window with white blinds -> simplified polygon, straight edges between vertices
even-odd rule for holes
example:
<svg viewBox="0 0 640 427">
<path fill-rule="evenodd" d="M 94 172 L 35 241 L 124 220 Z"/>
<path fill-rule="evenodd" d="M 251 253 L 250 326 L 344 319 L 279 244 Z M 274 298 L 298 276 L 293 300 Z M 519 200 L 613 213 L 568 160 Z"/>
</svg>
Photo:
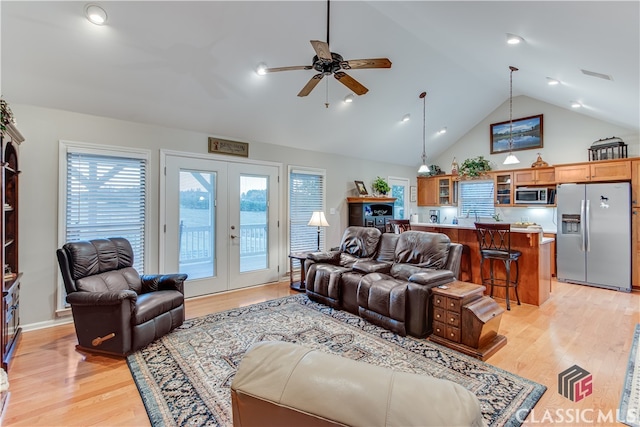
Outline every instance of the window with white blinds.
<svg viewBox="0 0 640 427">
<path fill-rule="evenodd" d="M 469 216 L 469 218 L 481 217 L 491 217 L 495 214 L 494 199 L 494 185 L 492 180 L 480 180 L 476 181 L 459 181 L 460 188 L 458 205 L 459 207 L 459 216 L 464 217 Z"/>
<path fill-rule="evenodd" d="M 290 168 L 289 173 L 289 235 L 291 252 L 310 251 L 317 251 L 318 229 L 307 225 L 314 211 L 324 211 L 325 191 L 325 170 Z M 324 248 L 324 228 L 320 227 L 320 249 Z"/>
<path fill-rule="evenodd" d="M 145 256 L 144 248 L 145 235 L 147 155 L 109 150 L 89 150 L 84 147 L 66 146 L 66 158 L 64 204 L 64 242 L 111 237 L 123 237 L 130 241 L 134 251 L 134 267 L 140 274 L 144 274 Z"/>
</svg>

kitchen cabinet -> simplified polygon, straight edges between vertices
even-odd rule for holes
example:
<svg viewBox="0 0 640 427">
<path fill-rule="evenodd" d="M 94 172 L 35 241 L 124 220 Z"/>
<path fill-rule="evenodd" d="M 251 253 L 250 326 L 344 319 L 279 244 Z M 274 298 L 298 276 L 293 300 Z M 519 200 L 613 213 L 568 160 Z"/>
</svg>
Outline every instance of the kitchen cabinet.
<svg viewBox="0 0 640 427">
<path fill-rule="evenodd" d="M 438 201 L 437 205 L 446 206 L 451 206 L 457 204 L 457 196 L 458 182 L 453 180 L 451 175 L 446 176 L 438 176 L 431 179 L 437 180 Z"/>
<path fill-rule="evenodd" d="M 458 182 L 453 179 L 453 175 L 439 175 L 432 177 L 418 177 L 418 198 L 417 202 L 418 206 L 452 206 L 457 204 L 458 190 Z"/>
<path fill-rule="evenodd" d="M 545 167 L 543 168 L 533 168 L 513 171 L 513 176 L 512 181 L 514 186 L 537 185 L 555 185 L 556 181 L 555 171 L 555 167 Z"/>
<path fill-rule="evenodd" d="M 557 183 L 570 183 L 602 181 L 623 181 L 631 179 L 631 163 L 628 159 L 621 161 L 601 161 L 559 166 L 555 166 Z"/>
<path fill-rule="evenodd" d="M 513 173 L 509 172 L 493 172 L 494 186 L 494 204 L 497 206 L 508 206 L 512 205 L 513 201 L 513 188 L 512 184 L 513 180 Z"/>
<path fill-rule="evenodd" d="M 418 191 L 417 204 L 419 206 L 433 206 L 437 205 L 438 195 L 437 182 L 433 179 L 429 177 L 417 177 L 417 193 Z"/>
<path fill-rule="evenodd" d="M 550 273 L 552 277 L 556 277 L 556 259 L 557 261 L 556 252 L 556 234 L 552 233 L 544 233 L 543 236 L 544 237 L 554 238 L 554 241 L 550 243 Z"/>
</svg>

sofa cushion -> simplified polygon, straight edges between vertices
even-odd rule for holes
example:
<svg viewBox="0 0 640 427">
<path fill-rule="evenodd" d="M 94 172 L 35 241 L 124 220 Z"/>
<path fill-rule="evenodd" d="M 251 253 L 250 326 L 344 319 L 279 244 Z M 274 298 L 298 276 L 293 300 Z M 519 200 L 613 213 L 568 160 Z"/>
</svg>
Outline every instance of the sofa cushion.
<svg viewBox="0 0 640 427">
<path fill-rule="evenodd" d="M 372 227 L 352 227 L 348 227 L 343 234 L 339 251 L 357 258 L 363 258 L 375 256 L 381 234 L 379 229 Z"/>
<path fill-rule="evenodd" d="M 415 231 L 406 231 L 399 235 L 395 253 L 395 263 L 402 264 L 412 264 L 418 267 L 441 269 L 446 266 L 449 251 L 450 239 L 446 234 Z"/>
</svg>

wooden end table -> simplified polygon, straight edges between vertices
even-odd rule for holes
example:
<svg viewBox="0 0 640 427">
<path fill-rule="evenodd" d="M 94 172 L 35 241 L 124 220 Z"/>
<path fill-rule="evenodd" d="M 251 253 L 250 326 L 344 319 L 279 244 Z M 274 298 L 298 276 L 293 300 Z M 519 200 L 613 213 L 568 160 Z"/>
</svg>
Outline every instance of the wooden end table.
<svg viewBox="0 0 640 427">
<path fill-rule="evenodd" d="M 302 292 L 306 291 L 305 282 L 305 274 L 304 263 L 308 255 L 314 251 L 307 251 L 305 252 L 293 252 L 289 254 L 290 270 L 290 288 L 297 291 Z M 300 280 L 296 281 L 294 279 L 294 271 L 293 264 L 294 260 L 298 260 L 301 266 L 300 271 Z"/>
<path fill-rule="evenodd" d="M 487 359 L 506 344 L 506 337 L 498 334 L 498 330 L 503 310 L 491 297 L 484 296 L 485 286 L 459 281 L 455 281 L 442 286 L 432 288 L 433 296 L 433 334 L 429 336 L 429 340 L 482 360 Z"/>
</svg>

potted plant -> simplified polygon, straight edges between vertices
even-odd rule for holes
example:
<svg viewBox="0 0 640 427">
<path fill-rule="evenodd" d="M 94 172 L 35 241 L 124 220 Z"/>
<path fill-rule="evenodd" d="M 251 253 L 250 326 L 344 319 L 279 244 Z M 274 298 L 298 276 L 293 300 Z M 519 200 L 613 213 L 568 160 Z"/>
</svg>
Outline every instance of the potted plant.
<svg viewBox="0 0 640 427">
<path fill-rule="evenodd" d="M 387 182 L 382 178 L 378 176 L 373 182 L 372 184 L 372 188 L 377 192 L 382 195 L 386 195 L 391 189 Z"/>
<path fill-rule="evenodd" d="M 481 176 L 485 174 L 486 172 L 491 171 L 491 167 L 489 161 L 482 156 L 477 156 L 479 157 L 467 159 L 463 162 L 458 171 L 458 174 L 466 177 L 473 178 Z"/>
</svg>

